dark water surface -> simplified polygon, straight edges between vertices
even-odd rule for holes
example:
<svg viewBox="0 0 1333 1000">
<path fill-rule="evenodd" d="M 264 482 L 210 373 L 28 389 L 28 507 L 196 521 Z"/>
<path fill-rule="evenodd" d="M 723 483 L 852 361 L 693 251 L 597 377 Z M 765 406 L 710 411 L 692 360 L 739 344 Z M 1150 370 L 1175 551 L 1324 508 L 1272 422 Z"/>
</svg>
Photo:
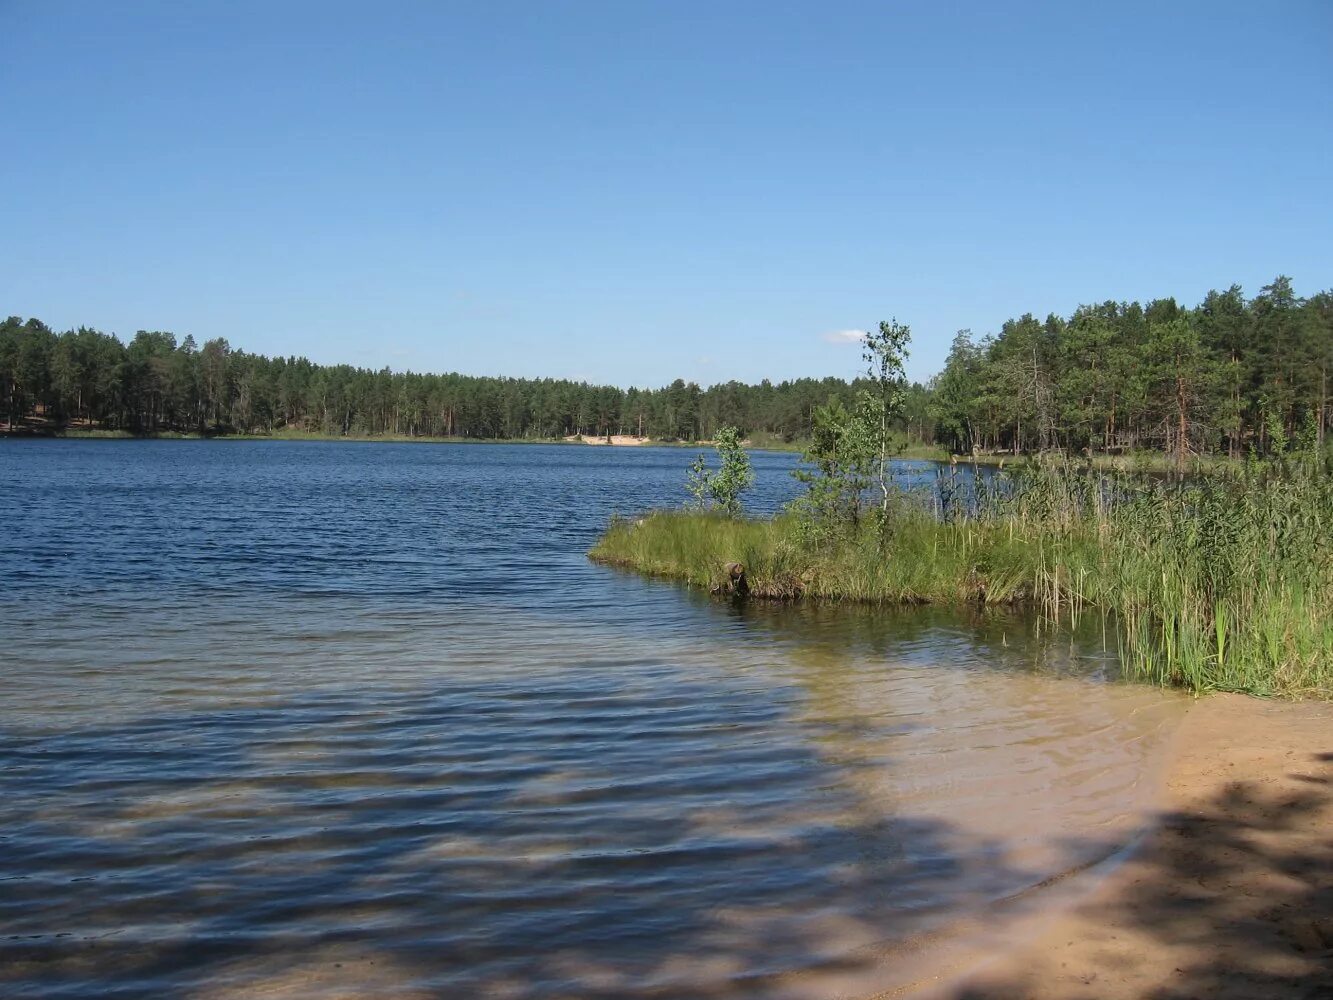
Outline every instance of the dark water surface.
<svg viewBox="0 0 1333 1000">
<path fill-rule="evenodd" d="M 830 994 L 862 967 L 886 978 L 911 943 L 1103 856 L 1125 841 L 1143 804 L 1145 777 L 1181 706 L 1161 693 L 1107 683 L 1095 623 L 1075 637 L 995 614 L 729 603 L 589 564 L 583 556 L 609 515 L 680 502 L 689 452 L 674 449 L 229 442 L 0 441 L 0 580 L 0 996 L 773 997 Z M 791 455 L 758 454 L 757 510 L 772 510 L 792 493 Z"/>
</svg>

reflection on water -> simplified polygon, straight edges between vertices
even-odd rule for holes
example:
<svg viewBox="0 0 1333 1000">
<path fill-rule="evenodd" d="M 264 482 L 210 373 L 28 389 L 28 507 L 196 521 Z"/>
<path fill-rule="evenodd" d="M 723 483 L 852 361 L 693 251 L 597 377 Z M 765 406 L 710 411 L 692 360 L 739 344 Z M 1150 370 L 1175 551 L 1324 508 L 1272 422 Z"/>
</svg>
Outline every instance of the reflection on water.
<svg viewBox="0 0 1333 1000">
<path fill-rule="evenodd" d="M 886 954 L 1114 850 L 1133 830 L 1151 763 L 1182 701 L 1109 682 L 1096 634 L 1038 633 L 1024 619 L 940 612 L 726 603 L 589 565 L 581 555 L 608 514 L 676 500 L 684 453 L 581 449 L 53 444 L 2 452 L 7 508 L 21 512 L 0 550 L 14 583 L 3 617 L 5 693 L 0 709 L 0 982 L 4 995 L 340 996 L 657 997 L 823 995 L 862 965 L 887 975 Z M 787 456 L 765 457 L 761 503 L 781 501 Z"/>
</svg>

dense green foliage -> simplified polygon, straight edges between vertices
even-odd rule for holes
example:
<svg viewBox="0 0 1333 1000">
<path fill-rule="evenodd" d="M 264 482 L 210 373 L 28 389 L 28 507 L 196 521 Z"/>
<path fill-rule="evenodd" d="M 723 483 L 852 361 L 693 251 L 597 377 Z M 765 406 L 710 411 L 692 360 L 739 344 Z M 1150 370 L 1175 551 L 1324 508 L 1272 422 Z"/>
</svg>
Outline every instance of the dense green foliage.
<svg viewBox="0 0 1333 1000">
<path fill-rule="evenodd" d="M 1333 474 L 1310 457 L 1236 466 L 1226 472 L 1186 481 L 1110 476 L 1064 464 L 1032 467 L 976 492 L 941 490 L 926 502 L 900 494 L 893 533 L 878 532 L 873 519 L 846 520 L 813 543 L 797 515 L 785 514 L 770 520 L 747 520 L 694 512 L 658 512 L 636 522 L 615 521 L 591 553 L 594 559 L 704 586 L 716 586 L 720 568 L 733 561 L 745 564 L 751 595 L 780 598 L 809 597 L 890 603 L 942 602 L 1031 603 L 1047 621 L 1101 613 L 1129 675 L 1192 689 L 1333 697 Z"/>
<path fill-rule="evenodd" d="M 959 453 L 977 450 L 1161 450 L 1183 462 L 1191 453 L 1279 453 L 1288 442 L 1307 434 L 1321 444 L 1330 422 L 1329 394 L 1333 363 L 1333 293 L 1324 292 L 1302 301 L 1287 278 L 1279 277 L 1248 302 L 1238 286 L 1212 292 L 1194 309 L 1181 308 L 1174 299 L 1158 299 L 1147 304 L 1110 302 L 1080 308 L 1066 320 L 1051 314 L 1042 322 L 1029 315 L 1005 323 L 998 334 L 976 341 L 964 330 L 955 339 L 945 370 L 934 380 L 931 407 L 936 438 Z"/>
<path fill-rule="evenodd" d="M 199 348 L 190 336 L 178 343 L 173 334 L 140 331 L 127 346 L 113 336 L 84 328 L 57 335 L 38 321 L 12 317 L 0 324 L 0 412 L 11 426 L 34 420 L 45 426 L 79 426 L 136 433 L 241 433 L 310 432 L 324 434 L 548 439 L 573 435 L 639 434 L 666 440 L 707 439 L 725 425 L 787 441 L 808 436 L 813 409 L 833 397 L 852 398 L 857 389 L 842 379 L 808 379 L 752 385 L 731 382 L 704 389 L 680 379 L 659 390 L 629 389 L 565 381 L 400 373 L 315 364 L 303 358 L 271 358 L 232 349 L 225 340 L 211 340 Z M 917 386 L 905 416 L 918 438 L 927 422 L 925 390 Z"/>
<path fill-rule="evenodd" d="M 926 387 L 871 375 L 851 381 L 831 378 L 702 387 L 679 379 L 662 389 L 626 389 L 560 380 L 475 377 L 317 365 L 303 358 L 272 358 L 233 349 L 223 338 L 197 345 L 192 338 L 141 330 L 128 344 L 87 327 L 58 334 L 33 318 L 0 321 L 0 412 L 8 426 L 77 427 L 140 433 L 310 433 L 357 436 L 524 438 L 634 434 L 665 440 L 709 439 L 722 426 L 736 426 L 745 436 L 778 442 L 809 439 L 815 432 L 815 409 L 833 400 L 855 411 L 868 393 L 896 392 L 890 428 L 918 446 L 937 443 L 957 452 L 1159 450 L 1183 461 L 1189 454 L 1272 454 L 1307 436 L 1321 443 L 1333 419 L 1328 400 L 1333 354 L 1333 292 L 1300 299 L 1281 276 L 1248 301 L 1234 285 L 1188 310 L 1171 299 L 1081 307 L 1069 318 L 1022 316 L 979 340 L 960 332 L 943 371 Z"/>
</svg>

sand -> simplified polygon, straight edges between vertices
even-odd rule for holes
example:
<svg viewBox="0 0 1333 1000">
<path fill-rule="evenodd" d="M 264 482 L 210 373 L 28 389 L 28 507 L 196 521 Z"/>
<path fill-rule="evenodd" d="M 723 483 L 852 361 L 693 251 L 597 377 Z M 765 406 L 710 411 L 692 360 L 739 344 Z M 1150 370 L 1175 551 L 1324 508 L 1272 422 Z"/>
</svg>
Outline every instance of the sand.
<svg viewBox="0 0 1333 1000">
<path fill-rule="evenodd" d="M 581 443 L 589 445 L 634 446 L 642 446 L 650 443 L 650 439 L 646 437 L 639 437 L 628 435 L 612 435 L 608 436 L 568 436 L 563 439 L 571 443 Z"/>
<path fill-rule="evenodd" d="M 945 995 L 961 1000 L 1098 1000 L 1202 998 L 1261 1000 L 1265 998 L 1333 998 L 1333 704 L 1266 701 L 1220 694 L 1198 701 L 1182 721 L 1164 777 L 1159 824 L 1127 861 L 1072 907 L 1046 918 L 1028 941 L 1009 950 L 949 988 Z"/>
</svg>

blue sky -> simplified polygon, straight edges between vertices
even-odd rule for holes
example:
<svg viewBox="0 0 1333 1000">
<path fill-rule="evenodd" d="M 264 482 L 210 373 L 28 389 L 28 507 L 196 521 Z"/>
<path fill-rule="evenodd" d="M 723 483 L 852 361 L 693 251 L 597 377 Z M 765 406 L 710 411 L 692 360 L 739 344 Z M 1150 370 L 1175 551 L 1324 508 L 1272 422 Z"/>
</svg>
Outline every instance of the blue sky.
<svg viewBox="0 0 1333 1000">
<path fill-rule="evenodd" d="M 1066 313 L 1083 301 L 1174 295 L 1192 305 L 1210 288 L 1239 283 L 1251 294 L 1281 271 L 1306 295 L 1333 283 L 1333 2 L 1139 4 L 543 2 L 95 3 L 0 0 L 0 117 L 6 142 L 0 161 L 0 313 L 38 316 L 59 329 L 86 323 L 128 338 L 140 327 L 228 339 L 242 349 L 378 367 L 585 378 L 625 385 L 852 374 L 859 352 L 824 336 L 894 316 L 914 327 L 913 377 L 938 371 L 957 328 L 983 333 L 1022 311 Z"/>
</svg>

